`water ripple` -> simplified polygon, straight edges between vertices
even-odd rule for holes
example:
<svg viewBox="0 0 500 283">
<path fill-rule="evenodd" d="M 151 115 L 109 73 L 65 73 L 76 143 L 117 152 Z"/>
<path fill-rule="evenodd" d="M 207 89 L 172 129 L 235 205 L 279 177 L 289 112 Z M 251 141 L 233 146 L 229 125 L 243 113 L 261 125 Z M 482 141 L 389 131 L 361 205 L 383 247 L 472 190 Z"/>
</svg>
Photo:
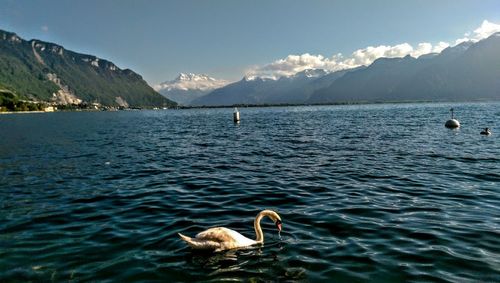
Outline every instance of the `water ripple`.
<svg viewBox="0 0 500 283">
<path fill-rule="evenodd" d="M 498 134 L 483 138 L 478 133 L 484 126 L 497 130 L 498 103 L 470 104 L 416 104 L 262 108 L 241 109 L 242 122 L 235 126 L 231 120 L 232 109 L 79 113 L 51 113 L 32 119 L 27 115 L 3 115 L 0 125 L 0 281 L 143 281 L 218 282 L 222 281 L 435 282 L 500 282 L 500 185 L 500 166 Z M 176 236 L 179 232 L 190 235 L 212 226 L 227 226 L 253 238 L 253 217 L 264 208 L 277 210 L 284 220 L 281 241 L 270 221 L 263 220 L 266 242 L 262 247 L 216 253 L 193 252 Z M 455 108 L 463 126 L 455 131 L 444 129 L 443 123 L 451 106 Z"/>
</svg>

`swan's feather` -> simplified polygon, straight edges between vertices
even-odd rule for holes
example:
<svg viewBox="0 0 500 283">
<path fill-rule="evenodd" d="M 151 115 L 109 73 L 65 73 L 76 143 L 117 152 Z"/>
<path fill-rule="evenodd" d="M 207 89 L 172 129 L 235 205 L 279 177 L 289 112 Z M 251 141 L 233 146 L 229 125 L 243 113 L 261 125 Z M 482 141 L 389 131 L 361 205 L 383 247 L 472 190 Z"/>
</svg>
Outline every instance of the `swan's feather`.
<svg viewBox="0 0 500 283">
<path fill-rule="evenodd" d="M 185 241 L 194 249 L 202 249 L 213 250 L 217 251 L 236 248 L 250 246 L 256 244 L 256 241 L 250 239 L 233 230 L 227 228 L 221 227 L 217 227 L 215 228 L 211 228 L 197 234 L 195 238 L 191 238 L 180 234 L 178 235 Z"/>
<path fill-rule="evenodd" d="M 221 248 L 221 244 L 217 242 L 208 240 L 202 240 L 194 238 L 191 238 L 181 234 L 182 233 L 178 233 L 181 239 L 185 241 L 190 247 L 194 249 L 207 250 L 217 250 Z"/>
<path fill-rule="evenodd" d="M 240 244 L 244 246 L 248 245 L 252 245 L 256 243 L 255 241 L 250 239 L 235 231 L 224 227 L 214 227 L 216 228 L 211 228 L 197 234 L 196 237 L 198 239 L 203 239 L 212 240 L 218 242 L 235 242 Z"/>
</svg>

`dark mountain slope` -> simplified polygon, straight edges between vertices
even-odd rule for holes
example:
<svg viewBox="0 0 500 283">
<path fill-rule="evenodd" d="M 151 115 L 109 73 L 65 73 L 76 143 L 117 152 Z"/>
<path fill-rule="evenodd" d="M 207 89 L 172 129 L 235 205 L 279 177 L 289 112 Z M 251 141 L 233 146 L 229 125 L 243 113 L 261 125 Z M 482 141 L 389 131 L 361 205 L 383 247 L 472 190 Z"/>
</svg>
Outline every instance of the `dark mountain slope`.
<svg viewBox="0 0 500 283">
<path fill-rule="evenodd" d="M 192 104 L 197 105 L 222 105 L 245 104 L 298 104 L 305 103 L 316 90 L 327 86 L 351 70 L 344 70 L 332 73 L 328 73 L 320 69 L 310 69 L 297 73 L 296 75 L 288 77 L 282 77 L 276 80 L 257 78 L 250 80 L 245 78 L 237 82 L 215 90 L 208 94 L 194 101 Z"/>
<path fill-rule="evenodd" d="M 52 101 L 63 104 L 74 103 L 81 101 L 89 103 L 95 102 L 109 106 L 121 106 L 126 105 L 139 107 L 164 106 L 171 106 L 176 104 L 156 92 L 143 80 L 141 76 L 128 69 L 122 70 L 112 63 L 94 56 L 81 54 L 67 50 L 56 44 L 35 40 L 26 41 L 11 32 L 0 31 L 0 85 L 4 88 L 12 91 L 22 98 L 31 100 Z"/>
<path fill-rule="evenodd" d="M 441 101 L 493 99 L 500 99 L 500 33 L 496 33 L 488 38 L 476 43 L 467 42 L 445 49 L 439 54 L 431 54 L 422 56 L 416 59 L 409 56 L 402 58 L 380 58 L 365 69 L 349 73 L 335 81 L 329 86 L 315 92 L 308 102 L 315 103 L 324 103 L 366 101 L 370 102 L 381 101 L 407 101 L 424 100 Z"/>
</svg>

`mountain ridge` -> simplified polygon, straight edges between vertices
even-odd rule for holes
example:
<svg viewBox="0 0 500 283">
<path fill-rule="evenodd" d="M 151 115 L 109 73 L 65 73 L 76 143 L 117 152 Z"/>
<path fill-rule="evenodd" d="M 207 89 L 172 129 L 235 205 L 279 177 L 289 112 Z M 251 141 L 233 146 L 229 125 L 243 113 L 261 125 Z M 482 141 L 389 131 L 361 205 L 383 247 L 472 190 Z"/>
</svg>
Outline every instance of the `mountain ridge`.
<svg viewBox="0 0 500 283">
<path fill-rule="evenodd" d="M 256 77 L 245 77 L 239 81 L 215 90 L 208 94 L 193 101 L 192 104 L 198 106 L 214 106 L 238 104 L 298 104 L 305 103 L 313 92 L 319 88 L 327 85 L 353 69 L 348 69 L 335 72 L 331 72 L 321 69 L 308 69 L 291 76 L 285 77 L 281 77 L 277 79 L 272 79 Z"/>
<path fill-rule="evenodd" d="M 370 65 L 333 72 L 326 72 L 322 75 L 308 77 L 307 73 L 314 70 L 307 70 L 288 77 L 281 77 L 277 79 L 269 79 L 257 77 L 245 77 L 241 80 L 215 90 L 193 101 L 192 104 L 198 106 L 219 106 L 241 104 L 315 104 L 336 103 L 416 101 L 499 100 L 500 96 L 500 31 L 478 42 L 466 41 L 451 47 L 447 47 L 439 53 L 428 53 L 415 58 L 409 55 L 402 57 L 390 58 L 382 57 L 375 60 Z"/>
<path fill-rule="evenodd" d="M 129 69 L 121 69 L 111 62 L 92 55 L 83 54 L 66 49 L 62 46 L 55 43 L 42 41 L 37 39 L 25 40 L 12 32 L 0 30 L 0 87 L 12 91 L 22 99 L 62 104 L 96 103 L 107 106 L 138 107 L 151 107 L 172 106 L 176 104 L 165 98 L 152 89 L 143 79 L 140 75 Z"/>
<path fill-rule="evenodd" d="M 388 59 L 378 59 L 365 69 L 351 73 L 334 82 L 328 87 L 318 90 L 311 96 L 310 103 L 334 103 L 352 101 L 378 102 L 383 101 L 414 101 L 418 100 L 435 101 L 447 101 L 489 99 L 500 100 L 500 47 L 500 33 L 496 33 L 487 38 L 477 42 L 464 42 L 455 46 L 444 49 L 441 53 L 434 56 L 425 55 L 415 58 L 409 57 Z"/>
</svg>

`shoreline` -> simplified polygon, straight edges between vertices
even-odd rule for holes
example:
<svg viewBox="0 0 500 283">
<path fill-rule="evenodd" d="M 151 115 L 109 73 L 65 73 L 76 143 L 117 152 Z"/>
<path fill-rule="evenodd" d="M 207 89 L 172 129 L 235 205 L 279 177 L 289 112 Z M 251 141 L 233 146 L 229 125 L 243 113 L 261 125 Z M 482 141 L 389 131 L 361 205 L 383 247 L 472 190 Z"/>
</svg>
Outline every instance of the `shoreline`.
<svg viewBox="0 0 500 283">
<path fill-rule="evenodd" d="M 207 106 L 179 106 L 175 108 L 168 108 L 171 109 L 199 109 L 222 108 L 232 108 L 236 107 L 240 108 L 273 107 L 289 107 L 312 106 L 330 106 L 353 105 L 369 105 L 392 104 L 413 104 L 436 103 L 486 103 L 490 102 L 493 103 L 500 102 L 500 100 L 459 100 L 453 101 L 445 100 L 441 101 L 437 100 L 411 100 L 407 101 L 369 101 L 347 102 L 318 103 L 302 104 L 237 104 L 229 105 Z"/>
<path fill-rule="evenodd" d="M 326 103 L 308 104 L 239 104 L 229 105 L 207 106 L 179 106 L 165 109 L 159 108 L 134 108 L 110 110 L 88 109 L 70 109 L 51 111 L 0 111 L 0 115 L 5 114 L 20 114 L 43 113 L 68 112 L 110 112 L 140 110 L 177 110 L 200 109 L 238 108 L 256 108 L 260 107 L 264 108 L 273 107 L 291 107 L 314 106 L 330 106 L 353 105 L 370 105 L 393 104 L 413 104 L 436 103 L 498 103 L 500 100 L 475 100 L 453 101 L 426 101 L 379 101 L 371 102 L 367 101 L 351 102 Z"/>
<path fill-rule="evenodd" d="M 5 115 L 10 114 L 22 114 L 41 113 L 47 113 L 66 112 L 108 112 L 113 112 L 112 110 L 108 110 L 104 111 L 100 110 L 82 109 L 77 109 L 73 110 L 66 110 L 46 111 L 6 111 L 0 112 L 0 115 L 5 114 Z"/>
<path fill-rule="evenodd" d="M 4 114 L 8 115 L 6 114 L 23 114 L 40 113 L 50 113 L 52 112 L 41 111 L 2 111 L 4 112 L 0 112 L 0 115 Z M 55 111 L 51 111 L 53 112 Z"/>
</svg>

